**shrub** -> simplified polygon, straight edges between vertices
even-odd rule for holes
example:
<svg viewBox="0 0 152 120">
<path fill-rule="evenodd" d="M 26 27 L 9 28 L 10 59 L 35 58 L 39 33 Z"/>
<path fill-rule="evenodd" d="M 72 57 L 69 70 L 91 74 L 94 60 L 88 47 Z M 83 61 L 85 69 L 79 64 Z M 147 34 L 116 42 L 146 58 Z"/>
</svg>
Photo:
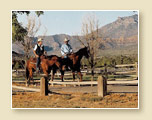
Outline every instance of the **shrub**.
<svg viewBox="0 0 152 120">
<path fill-rule="evenodd" d="M 18 62 L 17 61 L 14 67 L 14 69 L 19 69 L 20 66 Z"/>
</svg>

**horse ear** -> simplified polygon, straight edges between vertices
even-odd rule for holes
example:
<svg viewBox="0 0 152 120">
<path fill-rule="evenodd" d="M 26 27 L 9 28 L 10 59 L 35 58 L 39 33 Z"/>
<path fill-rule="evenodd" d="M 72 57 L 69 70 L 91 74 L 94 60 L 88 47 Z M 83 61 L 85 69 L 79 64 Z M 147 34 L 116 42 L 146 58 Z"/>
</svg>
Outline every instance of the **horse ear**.
<svg viewBox="0 0 152 120">
<path fill-rule="evenodd" d="M 86 45 L 84 48 L 88 49 L 88 47 Z"/>
<path fill-rule="evenodd" d="M 88 45 L 87 47 L 87 51 L 90 52 L 90 49 Z"/>
<path fill-rule="evenodd" d="M 89 50 L 89 46 L 86 46 L 87 50 Z"/>
</svg>

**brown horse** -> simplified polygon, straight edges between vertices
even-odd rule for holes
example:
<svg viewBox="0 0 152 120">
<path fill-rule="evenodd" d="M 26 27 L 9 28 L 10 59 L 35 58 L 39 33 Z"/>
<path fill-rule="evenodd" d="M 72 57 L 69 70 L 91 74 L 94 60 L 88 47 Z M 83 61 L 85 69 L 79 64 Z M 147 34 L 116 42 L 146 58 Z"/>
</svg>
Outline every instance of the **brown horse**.
<svg viewBox="0 0 152 120">
<path fill-rule="evenodd" d="M 30 59 L 26 61 L 26 85 L 27 87 L 30 83 L 30 80 L 33 80 L 33 73 L 36 69 L 36 58 L 32 58 L 34 57 L 30 58 Z"/>
<path fill-rule="evenodd" d="M 44 73 L 47 78 L 49 78 L 49 74 L 52 69 L 53 69 L 54 73 L 56 69 L 61 68 L 60 65 L 59 60 L 58 62 L 59 58 L 59 57 L 55 55 L 48 56 L 44 56 L 44 55 L 40 57 L 41 61 L 40 66 L 41 69 Z M 26 70 L 26 85 L 28 86 L 30 84 L 30 80 L 33 80 L 33 72 L 36 71 L 36 58 L 31 57 L 28 61 L 27 59 Z"/>
<path fill-rule="evenodd" d="M 69 54 L 67 59 L 62 58 L 59 62 L 60 65 L 59 66 L 63 68 L 60 68 L 61 75 L 61 79 L 63 82 L 64 74 L 65 71 L 63 66 L 65 65 L 69 66 L 72 71 L 73 77 L 73 81 L 75 81 L 75 72 L 77 72 L 80 77 L 80 83 L 82 80 L 82 75 L 80 70 L 81 64 L 81 60 L 84 55 L 86 58 L 89 58 L 89 54 L 88 54 L 89 52 L 88 47 L 85 47 L 79 50 L 75 53 L 71 54 Z M 53 72 L 52 78 L 54 78 L 54 76 L 55 72 Z M 56 71 L 55 69 L 54 71 Z M 65 61 L 67 62 L 64 62 Z"/>
<path fill-rule="evenodd" d="M 53 73 L 53 76 L 51 76 L 53 80 L 54 76 L 54 74 L 55 74 L 57 69 L 60 69 L 58 70 L 62 69 L 61 58 L 55 55 L 50 55 L 52 56 L 47 56 L 46 58 L 41 60 L 41 68 L 43 72 L 49 81 L 49 75 L 52 69 Z"/>
</svg>

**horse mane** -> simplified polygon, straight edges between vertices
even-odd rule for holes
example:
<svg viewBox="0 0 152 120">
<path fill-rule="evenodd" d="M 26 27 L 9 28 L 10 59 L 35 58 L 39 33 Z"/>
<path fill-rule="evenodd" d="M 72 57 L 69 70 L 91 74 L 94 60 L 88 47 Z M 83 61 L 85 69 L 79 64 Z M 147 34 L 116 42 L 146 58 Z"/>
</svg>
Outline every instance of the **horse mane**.
<svg viewBox="0 0 152 120">
<path fill-rule="evenodd" d="M 45 57 L 48 59 L 52 59 L 52 57 L 59 57 L 56 55 L 50 55 Z"/>
<path fill-rule="evenodd" d="M 80 55 L 80 52 L 81 54 L 83 50 L 87 48 L 85 47 L 80 49 L 76 52 L 75 53 L 76 55 Z"/>
</svg>

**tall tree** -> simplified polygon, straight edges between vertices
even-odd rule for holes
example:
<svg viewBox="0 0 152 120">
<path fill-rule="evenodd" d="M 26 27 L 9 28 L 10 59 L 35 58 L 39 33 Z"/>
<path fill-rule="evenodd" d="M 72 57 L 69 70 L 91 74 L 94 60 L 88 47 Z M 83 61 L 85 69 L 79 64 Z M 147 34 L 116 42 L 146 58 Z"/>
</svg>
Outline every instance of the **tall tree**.
<svg viewBox="0 0 152 120">
<path fill-rule="evenodd" d="M 35 17 L 31 17 L 28 15 L 32 12 L 28 11 L 13 11 L 12 14 L 12 42 L 16 42 L 16 41 L 20 43 L 24 48 L 24 54 L 25 60 L 29 58 L 30 51 L 32 47 L 32 42 L 34 38 L 36 33 L 37 33 L 40 28 L 41 24 L 39 19 L 38 24 Z M 26 18 L 28 18 L 27 21 L 27 26 L 25 27 L 23 27 L 21 23 L 19 23 L 17 18 L 18 16 L 18 14 L 25 14 L 29 17 Z M 43 11 L 35 11 L 35 12 L 38 17 L 42 14 L 43 14 Z"/>
<path fill-rule="evenodd" d="M 28 19 L 28 22 L 26 27 L 27 33 L 27 34 L 28 35 L 24 36 L 24 40 L 20 42 L 23 46 L 24 47 L 24 51 L 25 59 L 29 58 L 31 48 L 33 47 L 32 44 L 33 41 L 36 34 L 39 30 L 41 26 L 41 24 L 40 20 L 37 22 L 35 17 L 28 17 L 27 21 Z"/>
<path fill-rule="evenodd" d="M 97 63 L 97 57 L 100 45 L 101 45 L 102 41 L 101 35 L 100 37 L 99 34 L 99 21 L 94 14 L 87 16 L 84 20 L 82 24 L 82 36 L 84 37 L 78 37 L 78 39 L 81 43 L 86 46 L 85 44 L 87 44 L 88 50 L 89 48 L 89 53 L 90 57 L 89 59 L 89 63 L 91 67 L 91 72 L 92 76 L 91 80 L 94 80 L 94 70 L 95 66 Z"/>
</svg>

